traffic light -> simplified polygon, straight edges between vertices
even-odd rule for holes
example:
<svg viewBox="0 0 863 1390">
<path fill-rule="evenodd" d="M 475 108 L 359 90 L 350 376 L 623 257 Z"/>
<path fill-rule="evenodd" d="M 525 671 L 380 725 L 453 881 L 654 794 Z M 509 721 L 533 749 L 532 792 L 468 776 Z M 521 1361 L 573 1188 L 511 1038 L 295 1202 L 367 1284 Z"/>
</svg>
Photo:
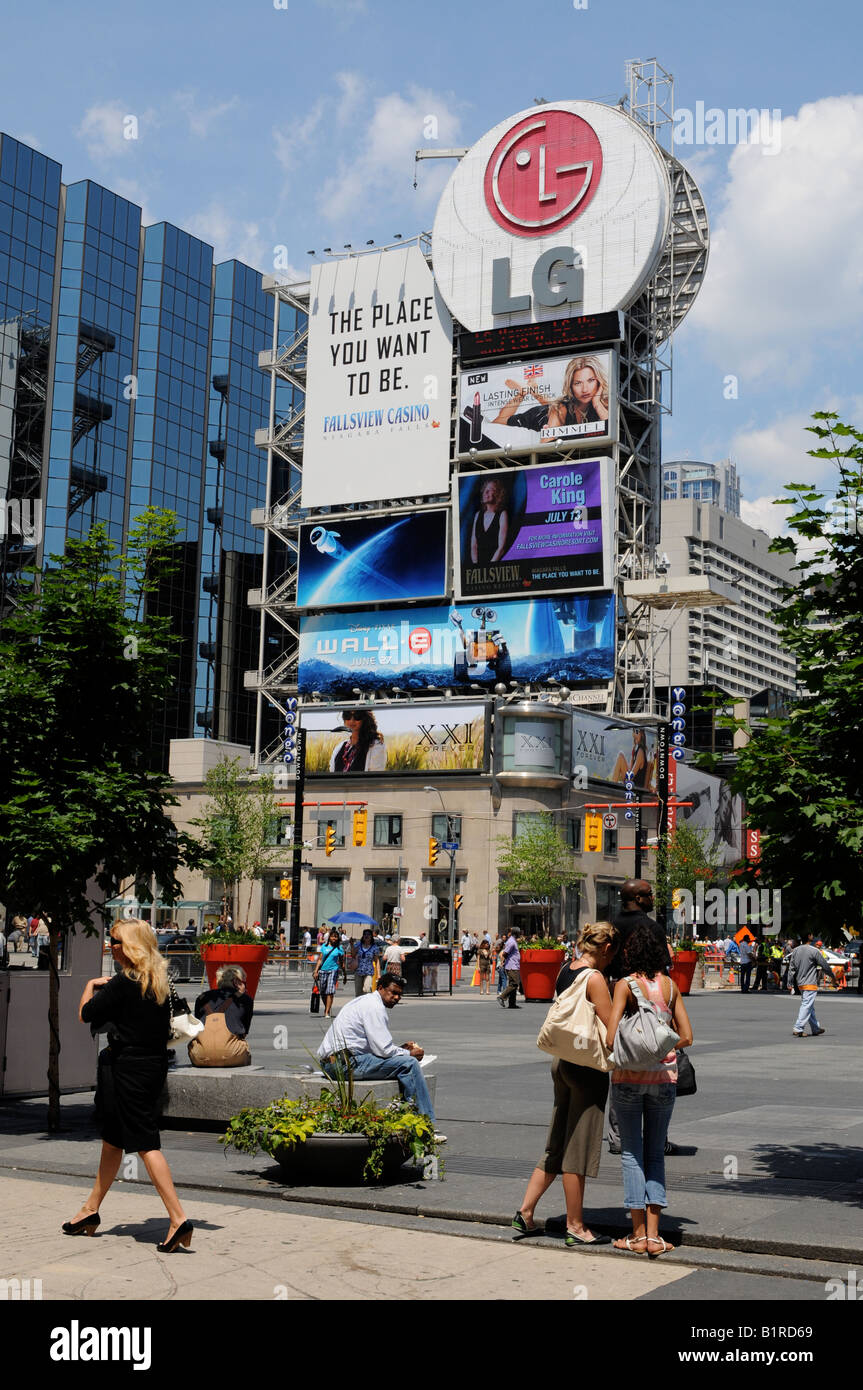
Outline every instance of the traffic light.
<svg viewBox="0 0 863 1390">
<path fill-rule="evenodd" d="M 463 893 L 456 893 L 454 896 L 454 912 L 457 914 L 459 911 L 463 901 Z"/>
<path fill-rule="evenodd" d="M 603 841 L 603 822 L 601 814 L 585 814 L 584 826 L 583 853 L 601 852 Z"/>
<path fill-rule="evenodd" d="M 431 868 L 436 864 L 440 846 L 440 842 L 434 837 L 429 837 L 428 864 Z"/>
<path fill-rule="evenodd" d="M 280 899 L 290 901 L 292 898 L 292 880 L 284 878 L 280 880 Z"/>
<path fill-rule="evenodd" d="M 367 811 L 364 807 L 354 811 L 353 816 L 353 843 L 354 847 L 365 847 L 367 835 Z"/>
<path fill-rule="evenodd" d="M 682 895 L 681 890 L 677 889 L 672 891 L 671 900 L 672 908 L 675 909 L 679 908 L 682 900 Z"/>
<path fill-rule="evenodd" d="M 336 830 L 334 822 L 329 822 L 326 827 L 325 842 L 325 852 L 328 857 L 333 853 L 336 845 Z"/>
</svg>

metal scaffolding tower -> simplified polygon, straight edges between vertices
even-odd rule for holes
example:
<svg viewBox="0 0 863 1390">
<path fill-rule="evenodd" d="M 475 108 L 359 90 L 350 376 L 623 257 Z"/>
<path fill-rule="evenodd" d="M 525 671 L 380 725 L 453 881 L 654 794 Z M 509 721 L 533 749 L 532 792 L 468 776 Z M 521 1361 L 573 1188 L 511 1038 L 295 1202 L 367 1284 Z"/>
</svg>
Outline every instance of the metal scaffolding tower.
<svg viewBox="0 0 863 1390">
<path fill-rule="evenodd" d="M 656 623 L 650 606 L 623 596 L 625 582 L 653 578 L 660 523 L 661 485 L 661 418 L 671 410 L 672 341 L 674 332 L 693 303 L 706 271 L 709 236 L 705 203 L 693 178 L 672 154 L 673 78 L 653 59 L 627 63 L 629 116 L 647 130 L 667 168 L 672 194 L 669 228 L 658 269 L 640 297 L 624 314 L 624 339 L 618 348 L 619 442 L 612 447 L 617 477 L 617 523 L 614 588 L 618 598 L 617 674 L 606 700 L 606 710 L 631 717 L 662 715 L 655 704 L 656 670 L 665 633 Z M 284 285 L 278 277 L 263 277 L 263 289 L 273 297 L 273 346 L 259 354 L 259 367 L 271 373 L 269 426 L 256 434 L 256 444 L 268 450 L 267 505 L 252 512 L 252 523 L 263 528 L 265 588 L 249 592 L 249 604 L 261 611 L 259 670 L 245 673 L 245 686 L 258 696 L 256 763 L 272 763 L 280 757 L 282 737 L 268 735 L 268 709 L 285 718 L 287 700 L 296 694 L 299 634 L 295 604 L 299 523 L 308 516 L 300 507 L 309 284 Z M 315 515 L 355 515 L 360 512 L 392 514 L 450 500 L 426 497 L 356 504 L 342 509 L 316 509 Z M 295 311 L 301 325 L 282 339 L 279 328 L 283 305 Z M 451 459 L 455 460 L 458 414 L 454 370 L 451 416 Z M 546 463 L 564 462 L 581 452 L 572 445 L 541 456 Z M 539 462 L 537 454 L 511 452 L 504 461 L 513 465 Z M 281 638 L 279 655 L 269 661 L 268 644 L 276 631 Z M 430 235 L 424 233 L 414 239 L 430 258 Z M 546 698 L 556 691 L 534 688 L 526 692 L 529 698 Z M 460 324 L 454 324 L 454 353 L 457 361 Z M 288 409 L 277 403 L 286 388 L 291 401 Z M 370 255 L 390 248 L 376 246 Z M 500 460 L 484 466 L 501 467 Z"/>
</svg>

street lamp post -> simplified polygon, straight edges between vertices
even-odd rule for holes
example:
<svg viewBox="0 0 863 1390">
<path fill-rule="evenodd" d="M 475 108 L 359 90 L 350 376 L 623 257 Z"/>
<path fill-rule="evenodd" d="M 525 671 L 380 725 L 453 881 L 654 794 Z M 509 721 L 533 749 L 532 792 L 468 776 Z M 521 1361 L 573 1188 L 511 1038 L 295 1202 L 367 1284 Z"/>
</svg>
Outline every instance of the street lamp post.
<svg viewBox="0 0 863 1390">
<path fill-rule="evenodd" d="M 456 849 L 447 848 L 450 866 L 449 871 L 448 943 L 451 949 L 454 945 L 454 933 L 455 929 L 454 914 L 456 876 L 455 867 Z M 437 788 L 426 785 L 423 790 L 437 795 L 441 803 L 442 810 L 445 816 L 447 825 L 447 846 L 454 844 L 452 821 L 445 807 L 441 793 Z"/>
</svg>

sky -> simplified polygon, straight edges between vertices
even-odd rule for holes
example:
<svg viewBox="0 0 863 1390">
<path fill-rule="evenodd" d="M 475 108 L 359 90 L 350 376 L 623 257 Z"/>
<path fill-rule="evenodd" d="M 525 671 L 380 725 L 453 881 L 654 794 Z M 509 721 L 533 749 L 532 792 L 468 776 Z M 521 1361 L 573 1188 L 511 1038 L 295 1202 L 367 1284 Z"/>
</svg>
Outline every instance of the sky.
<svg viewBox="0 0 863 1390">
<path fill-rule="evenodd" d="M 414 162 L 417 148 L 469 147 L 494 125 L 540 99 L 592 99 L 615 103 L 627 92 L 625 61 L 655 57 L 674 77 L 679 132 L 692 112 L 692 139 L 674 149 L 699 182 L 711 222 L 711 251 L 704 287 L 674 341 L 673 411 L 663 428 L 663 460 L 733 458 L 741 474 L 743 519 L 777 533 L 784 513 L 771 503 L 788 481 L 834 484 L 830 466 L 806 457 L 815 440 L 804 431 L 813 410 L 834 410 L 858 427 L 863 421 L 860 354 L 863 319 L 863 78 L 859 70 L 863 17 L 853 0 L 723 0 L 546 0 L 534 6 L 516 0 L 231 0 L 81 0 L 77 7 L 53 0 L 4 0 L 0 128 L 62 163 L 66 183 L 89 176 L 142 206 L 145 222 L 167 219 L 214 244 L 218 260 L 236 256 L 267 272 L 287 266 L 305 279 L 314 252 L 430 230 L 438 198 L 455 164 L 447 160 Z M 707 134 L 728 136 L 727 120 L 697 130 L 698 103 L 722 113 L 741 107 L 767 112 L 764 144 L 708 143 Z"/>
</svg>

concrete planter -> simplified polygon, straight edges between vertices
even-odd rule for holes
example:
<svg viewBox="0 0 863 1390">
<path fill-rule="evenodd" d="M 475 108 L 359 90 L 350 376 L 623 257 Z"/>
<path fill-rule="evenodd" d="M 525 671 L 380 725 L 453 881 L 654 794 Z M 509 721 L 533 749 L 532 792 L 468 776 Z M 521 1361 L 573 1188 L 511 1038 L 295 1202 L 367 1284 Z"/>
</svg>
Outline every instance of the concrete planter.
<svg viewBox="0 0 863 1390">
<path fill-rule="evenodd" d="M 246 993 L 254 999 L 264 964 L 268 961 L 269 945 L 262 943 L 250 944 L 222 945 L 218 944 L 202 946 L 200 950 L 200 956 L 205 965 L 209 985 L 212 990 L 216 988 L 216 973 L 221 966 L 228 964 L 241 966 L 246 971 Z"/>
<path fill-rule="evenodd" d="M 551 950 L 524 948 L 520 952 L 520 964 L 521 980 L 526 1001 L 531 1002 L 549 1002 L 554 996 L 554 988 L 564 960 L 565 950 Z"/>
<path fill-rule="evenodd" d="M 304 1143 L 278 1146 L 274 1155 L 286 1179 L 293 1182 L 303 1182 L 323 1186 L 343 1183 L 357 1185 L 365 1181 L 363 1171 L 370 1152 L 369 1142 L 364 1135 L 321 1133 L 311 1135 Z M 383 1177 L 393 1177 L 409 1156 L 409 1150 L 399 1142 L 388 1143 L 384 1154 Z"/>
</svg>

